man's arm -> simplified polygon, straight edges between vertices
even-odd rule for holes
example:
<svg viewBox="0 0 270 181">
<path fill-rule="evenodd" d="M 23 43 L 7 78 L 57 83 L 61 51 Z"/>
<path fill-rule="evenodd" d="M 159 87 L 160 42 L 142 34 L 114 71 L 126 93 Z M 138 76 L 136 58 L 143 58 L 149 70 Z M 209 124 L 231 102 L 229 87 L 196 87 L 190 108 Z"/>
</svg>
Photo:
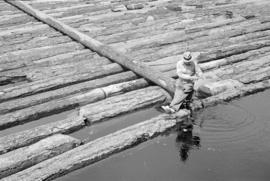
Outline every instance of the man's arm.
<svg viewBox="0 0 270 181">
<path fill-rule="evenodd" d="M 178 62 L 177 65 L 177 74 L 179 78 L 187 80 L 196 80 L 199 78 L 196 76 L 192 76 L 182 73 L 181 69 L 183 69 L 183 68 L 180 62 Z"/>
</svg>

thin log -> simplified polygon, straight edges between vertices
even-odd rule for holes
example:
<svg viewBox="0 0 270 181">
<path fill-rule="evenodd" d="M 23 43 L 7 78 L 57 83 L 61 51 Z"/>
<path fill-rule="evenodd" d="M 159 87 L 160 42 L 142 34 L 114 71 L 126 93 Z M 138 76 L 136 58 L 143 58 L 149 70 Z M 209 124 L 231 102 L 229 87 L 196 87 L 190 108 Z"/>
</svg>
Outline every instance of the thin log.
<svg viewBox="0 0 270 181">
<path fill-rule="evenodd" d="M 177 120 L 167 115 L 163 114 L 159 116 L 143 122 L 126 128 L 98 139 L 76 148 L 68 152 L 62 154 L 53 158 L 40 163 L 32 167 L 9 177 L 4 178 L 3 181 L 22 180 L 28 181 L 35 180 L 52 180 L 56 178 L 78 169 L 94 163 L 98 161 L 108 157 L 113 154 L 120 152 L 126 149 L 153 138 L 175 127 L 178 122 L 182 121 L 187 114 L 187 112 L 183 111 L 178 114 L 182 116 Z"/>
<path fill-rule="evenodd" d="M 56 120 L 55 122 L 49 123 L 27 130 L 19 132 L 14 133 L 0 138 L 0 154 L 3 154 L 16 149 L 30 145 L 40 140 L 55 134 L 68 134 L 78 130 L 86 126 L 86 124 L 85 120 L 76 113 L 72 113 L 74 114 L 67 115 L 67 118 L 62 120 Z"/>
<path fill-rule="evenodd" d="M 81 141 L 72 137 L 65 135 L 58 134 L 44 139 L 32 145 L 18 149 L 8 153 L 1 155 L 0 156 L 0 163 L 1 161 L 0 170 L 0 179 L 8 176 L 30 167 L 43 161 L 51 158 L 55 156 L 59 155 L 76 147 L 80 145 Z"/>
<path fill-rule="evenodd" d="M 75 29 L 70 27 L 55 19 L 39 11 L 34 9 L 30 6 L 21 1 L 14 1 L 4 0 L 7 2 L 15 6 L 29 14 L 48 24 L 58 30 L 68 35 L 92 50 L 118 63 L 140 75 L 162 87 L 172 94 L 174 93 L 174 83 L 173 79 L 164 76 L 158 72 L 153 69 L 131 59 L 131 58 L 123 54 L 116 51 L 112 48 L 82 33 Z"/>
</svg>

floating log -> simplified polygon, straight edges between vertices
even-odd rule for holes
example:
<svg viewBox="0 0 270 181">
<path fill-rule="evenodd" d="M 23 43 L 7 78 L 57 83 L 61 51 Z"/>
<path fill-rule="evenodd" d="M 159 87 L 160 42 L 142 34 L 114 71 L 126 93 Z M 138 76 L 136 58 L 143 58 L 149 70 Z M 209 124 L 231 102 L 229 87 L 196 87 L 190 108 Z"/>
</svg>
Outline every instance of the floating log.
<svg viewBox="0 0 270 181">
<path fill-rule="evenodd" d="M 58 134 L 44 139 L 32 145 L 18 149 L 8 153 L 1 155 L 0 156 L 0 163 L 1 161 L 0 170 L 0 179 L 7 176 L 11 175 L 20 171 L 28 168 L 43 161 L 63 153 L 76 147 L 80 145 L 81 141 L 72 137 L 65 135 Z"/>
<path fill-rule="evenodd" d="M 4 89 L 0 91 L 0 101 L 8 100 L 13 99 L 19 97 L 23 97 L 28 95 L 32 95 L 38 93 L 47 91 L 52 90 L 74 84 L 84 82 L 106 76 L 121 72 L 123 71 L 123 68 L 117 64 L 108 64 L 110 65 L 101 66 L 99 70 L 82 74 L 75 75 L 69 76 L 60 76 L 52 78 L 46 80 L 42 80 L 25 84 L 9 88 Z"/>
<path fill-rule="evenodd" d="M 125 72 L 111 75 L 101 78 L 80 83 L 61 88 L 54 90 L 48 91 L 18 99 L 16 99 L 4 102 L 0 104 L 0 114 L 3 114 L 25 108 L 33 106 L 54 100 L 62 98 L 65 99 L 64 97 L 70 96 L 79 93 L 83 95 L 88 91 L 88 93 L 92 89 L 103 87 L 119 83 L 133 80 L 138 78 L 138 76 L 129 70 L 128 72 Z"/>
<path fill-rule="evenodd" d="M 92 50 L 120 64 L 129 69 L 153 82 L 162 87 L 168 91 L 172 94 L 174 93 L 174 83 L 173 79 L 164 76 L 158 72 L 153 69 L 142 64 L 136 61 L 132 61 L 129 57 L 116 51 L 112 48 L 106 45 L 105 45 L 98 41 L 82 33 L 75 29 L 70 27 L 55 19 L 39 11 L 34 9 L 30 6 L 21 1 L 11 1 L 7 0 L 5 1 L 15 6 L 29 14 L 48 24 L 53 27 L 76 40 Z"/>
<path fill-rule="evenodd" d="M 51 159 L 47 160 L 27 169 L 16 174 L 10 176 L 3 179 L 3 181 L 22 180 L 28 181 L 35 180 L 52 180 L 56 178 L 78 169 L 94 163 L 107 157 L 111 155 L 122 151 L 126 149 L 153 138 L 175 127 L 177 123 L 181 121 L 188 113 L 182 110 L 181 115 L 179 112 L 179 119 L 177 120 L 167 115 L 163 114 L 159 116 L 143 122 L 126 128 L 116 132 L 100 138 L 91 142 L 87 143 L 61 155 L 55 157 Z"/>
<path fill-rule="evenodd" d="M 161 88 L 155 86 L 151 86 L 146 88 L 130 92 L 117 96 L 105 99 L 106 100 L 101 101 L 81 107 L 79 111 L 80 116 L 81 115 L 91 124 L 105 120 L 109 118 L 111 118 L 121 114 L 130 112 L 139 109 L 163 103 L 168 99 L 169 99 L 169 95 L 164 91 L 163 92 Z"/>
<path fill-rule="evenodd" d="M 84 127 L 86 124 L 85 120 L 76 113 L 75 113 L 68 115 L 66 119 L 60 120 L 56 120 L 55 122 L 49 123 L 27 130 L 10 134 L 11 135 L 4 136 L 0 138 L 0 154 L 3 154 L 16 149 L 30 145 L 40 140 L 55 134 L 68 134 L 78 130 Z"/>
<path fill-rule="evenodd" d="M 99 88 L 86 93 L 72 96 L 68 98 L 52 101 L 34 106 L 13 112 L 6 114 L 0 116 L 0 130 L 15 126 L 19 124 L 23 124 L 30 121 L 36 120 L 40 118 L 67 110 L 68 110 L 106 98 L 106 97 L 145 87 L 149 84 L 143 79 L 138 80 L 130 81 L 130 82 L 113 85 L 103 88 Z M 99 113 L 103 115 L 107 110 L 107 116 L 110 116 L 112 113 L 116 115 L 152 105 L 166 101 L 166 96 L 161 91 L 156 88 L 146 89 L 141 90 L 133 91 L 129 93 L 107 99 L 103 101 L 100 101 L 92 105 L 100 107 L 100 110 L 96 107 L 91 109 L 87 107 L 82 107 L 83 111 L 88 113 L 89 109 L 93 114 L 96 113 L 96 116 L 101 116 L 97 114 Z M 116 108 L 115 107 L 120 98 L 123 103 Z M 154 92 L 157 92 L 156 95 L 149 95 L 151 90 Z M 135 96 L 130 99 L 128 96 Z M 100 117 L 96 119 L 100 122 Z M 110 103 L 110 106 L 105 104 Z M 124 108 L 120 109 L 122 105 Z"/>
</svg>

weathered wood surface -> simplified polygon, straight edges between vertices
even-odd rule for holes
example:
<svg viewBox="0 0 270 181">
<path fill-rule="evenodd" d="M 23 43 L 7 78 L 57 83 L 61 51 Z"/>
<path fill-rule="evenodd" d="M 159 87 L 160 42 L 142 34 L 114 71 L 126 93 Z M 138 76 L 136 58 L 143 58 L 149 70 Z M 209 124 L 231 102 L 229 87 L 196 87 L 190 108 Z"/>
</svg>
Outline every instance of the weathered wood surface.
<svg viewBox="0 0 270 181">
<path fill-rule="evenodd" d="M 44 139 L 36 143 L 26 147 L 21 148 L 5 154 L 1 155 L 0 156 L 0 163 L 1 161 L 0 170 L 0 179 L 7 176 L 11 175 L 20 171 L 28 168 L 36 164 L 53 157 L 63 153 L 76 147 L 80 145 L 81 141 L 79 140 L 66 135 L 57 134 L 50 137 Z"/>
<path fill-rule="evenodd" d="M 4 178 L 3 181 L 20 180 L 30 181 L 31 180 L 52 180 L 63 175 L 75 170 L 96 162 L 116 153 L 153 138 L 168 130 L 173 128 L 177 124 L 177 120 L 166 115 L 161 115 L 149 120 L 129 127 L 93 141 L 85 144 L 63 154 L 43 162 L 23 171 L 8 177 Z M 181 112 L 182 117 L 186 116 L 188 112 Z"/>
<path fill-rule="evenodd" d="M 45 14 L 40 11 L 34 9 L 30 6 L 26 4 L 21 1 L 6 1 L 21 9 L 27 13 L 57 29 L 58 30 L 68 35 L 90 49 L 120 64 L 129 69 L 153 82 L 162 87 L 168 91 L 172 94 L 174 93 L 174 81 L 171 79 L 148 67 L 136 61 L 134 61 L 129 57 L 121 53 L 116 51 L 110 47 L 86 35 L 71 27 L 66 25 L 59 21 Z"/>
</svg>

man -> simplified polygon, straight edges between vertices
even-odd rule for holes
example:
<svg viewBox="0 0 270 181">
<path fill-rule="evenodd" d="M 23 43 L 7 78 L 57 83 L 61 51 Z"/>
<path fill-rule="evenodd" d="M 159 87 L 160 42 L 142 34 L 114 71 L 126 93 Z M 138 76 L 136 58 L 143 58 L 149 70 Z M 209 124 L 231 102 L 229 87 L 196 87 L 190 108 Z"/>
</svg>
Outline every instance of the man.
<svg viewBox="0 0 270 181">
<path fill-rule="evenodd" d="M 177 79 L 176 83 L 176 87 L 174 97 L 172 101 L 169 106 L 163 106 L 162 108 L 167 112 L 175 113 L 175 112 L 179 110 L 182 104 L 189 96 L 190 100 L 194 91 L 194 82 L 204 75 L 203 74 L 200 68 L 197 63 L 197 62 L 194 61 L 192 56 L 190 52 L 185 52 L 182 59 L 181 60 L 177 62 L 177 74 L 179 78 Z"/>
</svg>

